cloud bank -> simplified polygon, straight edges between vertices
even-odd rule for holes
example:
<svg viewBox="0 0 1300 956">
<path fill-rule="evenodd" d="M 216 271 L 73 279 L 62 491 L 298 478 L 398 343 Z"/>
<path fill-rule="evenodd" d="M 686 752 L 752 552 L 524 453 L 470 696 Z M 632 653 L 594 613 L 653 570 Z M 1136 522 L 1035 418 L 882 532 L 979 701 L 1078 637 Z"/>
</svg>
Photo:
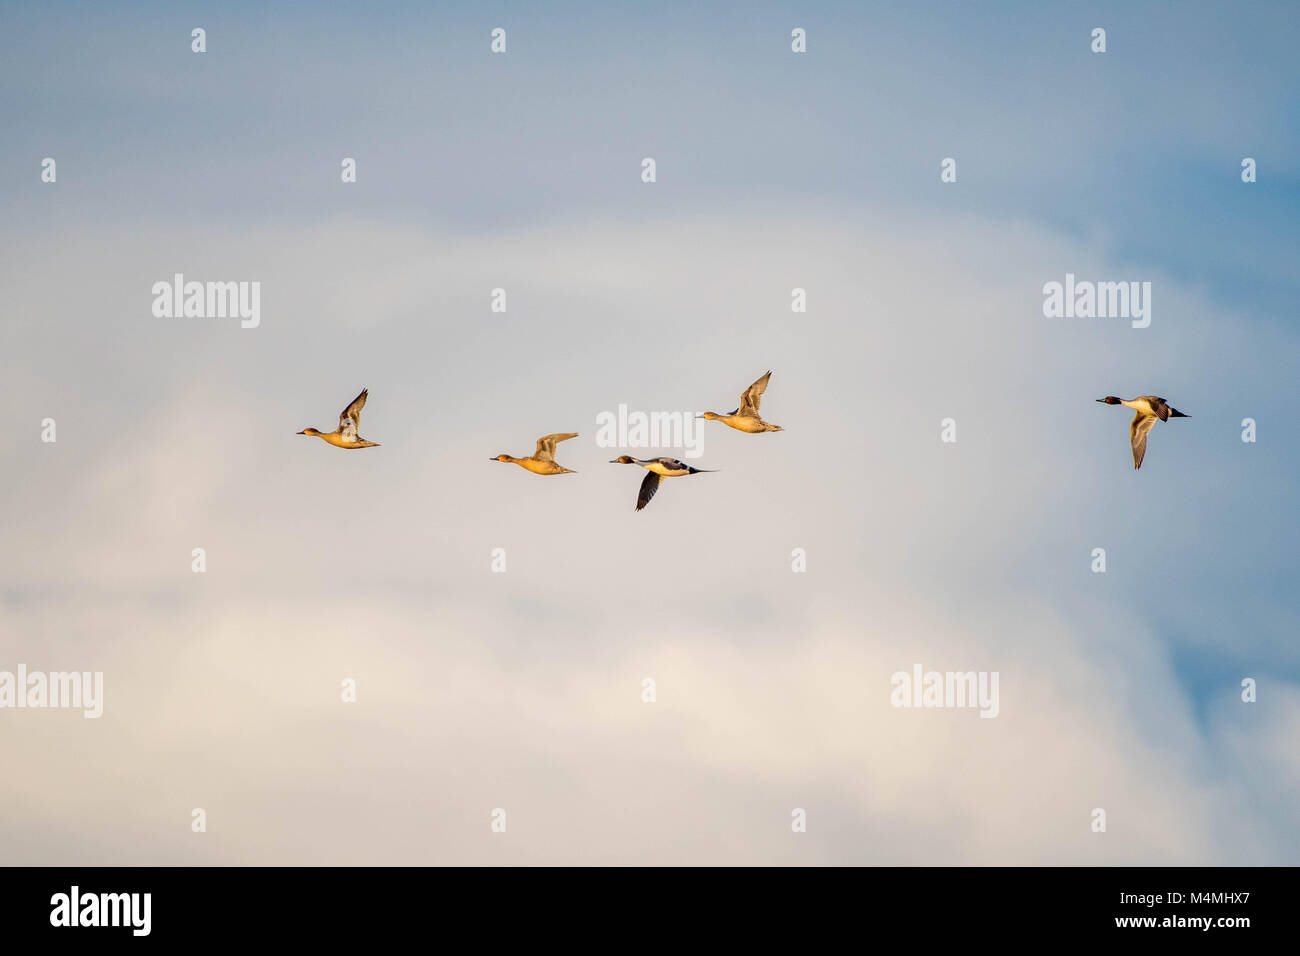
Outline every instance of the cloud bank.
<svg viewBox="0 0 1300 956">
<path fill-rule="evenodd" d="M 665 219 L 636 226 L 591 220 L 473 237 L 361 220 L 240 232 L 135 229 L 6 242 L 0 268 L 8 303 L 3 366 L 15 425 L 3 435 L 6 544 L 0 556 L 0 662 L 105 672 L 104 717 L 32 711 L 3 713 L 0 839 L 12 863 L 1295 863 L 1299 701 L 1289 536 L 1294 458 L 1279 433 L 1293 408 L 1294 334 L 1223 309 L 1201 290 L 1110 256 L 1105 247 L 1020 223 L 900 217 L 865 208 Z M 667 483 L 646 513 L 633 512 L 638 475 L 605 463 L 618 451 L 594 446 L 598 411 L 733 407 L 741 389 L 770 366 L 764 412 L 788 430 L 771 436 L 708 430 L 700 462 L 720 472 Z M 1066 274 L 1152 281 L 1152 323 L 1043 317 L 1041 286 Z M 891 708 L 889 676 L 913 667 L 1001 674 L 1000 715 Z M 262 321 L 153 318 L 150 286 L 173 275 L 262 282 Z M 1130 468 L 1126 416 L 1093 398 L 1160 393 L 1194 417 L 1157 426 L 1141 473 Z M 383 448 L 342 454 L 293 433 L 325 426 L 362 385 L 372 389 L 362 431 Z M 572 476 L 541 480 L 487 458 L 529 452 L 537 435 L 568 430 Z M 1241 678 L 1260 681 L 1259 703 L 1240 703 Z M 1245 416 L 1260 419 L 1260 442 L 1239 441 Z M 793 287 L 808 290 L 808 313 L 789 311 Z M 807 809 L 808 833 L 791 833 L 791 809 Z M 208 832 L 190 832 L 191 808 L 207 810 Z M 1090 572 L 1094 547 L 1107 548 L 1108 573 Z M 39 442 L 43 418 L 57 419 L 58 442 Z M 508 312 L 488 310 L 496 287 L 508 289 Z M 808 573 L 790 572 L 793 548 L 806 549 Z M 357 680 L 357 703 L 340 702 L 342 679 Z M 207 550 L 207 573 L 190 572 L 194 547 Z M 1089 830 L 1095 807 L 1107 810 L 1107 833 Z M 942 419 L 956 420 L 957 442 L 939 441 Z M 507 573 L 491 573 L 492 549 L 506 551 Z M 496 807 L 508 811 L 506 834 L 489 828 Z M 656 680 L 656 703 L 640 700 L 645 677 Z"/>
</svg>

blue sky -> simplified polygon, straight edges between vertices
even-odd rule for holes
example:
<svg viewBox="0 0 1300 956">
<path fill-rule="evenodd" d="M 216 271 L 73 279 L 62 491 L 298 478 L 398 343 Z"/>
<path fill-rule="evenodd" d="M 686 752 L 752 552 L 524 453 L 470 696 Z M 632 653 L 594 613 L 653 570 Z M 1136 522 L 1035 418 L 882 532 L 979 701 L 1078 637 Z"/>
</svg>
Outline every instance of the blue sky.
<svg viewBox="0 0 1300 956">
<path fill-rule="evenodd" d="M 17 405 L 0 457 L 10 475 L 0 659 L 103 668 L 111 696 L 99 736 L 25 715 L 0 735 L 31 773 L 0 794 L 33 817 L 5 821 L 34 863 L 49 844 L 100 862 L 1296 862 L 1300 711 L 1295 507 L 1300 203 L 1296 9 L 1290 4 L 901 4 L 573 5 L 388 3 L 378 15 L 292 4 L 4 6 L 0 40 L 0 276 L 6 290 L 3 365 Z M 767 367 L 775 372 L 764 410 L 788 431 L 762 437 L 706 431 L 706 477 L 670 483 L 643 515 L 626 508 L 636 483 L 592 443 L 599 410 L 720 408 Z M 1003 671 L 1004 715 L 974 728 L 878 709 L 877 678 L 916 662 Z M 358 791 L 328 770 L 359 760 L 392 795 L 438 788 L 444 826 L 511 792 L 533 828 L 505 851 L 431 824 L 410 842 L 382 827 L 401 801 Z M 149 285 L 174 274 L 263 281 L 265 319 L 256 331 L 151 318 Z M 1043 318 L 1041 287 L 1064 276 L 1154 283 L 1154 323 Z M 174 808 L 114 775 L 139 760 L 178 807 L 223 801 L 231 829 L 199 848 L 154 826 Z M 384 448 L 348 457 L 292 434 L 324 425 L 363 384 L 373 392 L 365 424 Z M 1157 425 L 1141 473 L 1128 460 L 1127 414 L 1093 398 L 1160 393 L 1193 418 Z M 530 481 L 485 459 L 569 429 L 578 477 Z M 129 821 L 78 804 L 40 805 L 81 760 L 86 781 L 140 806 Z M 352 821 L 335 856 L 316 846 L 314 822 L 272 837 L 289 803 L 319 794 L 321 820 Z M 762 828 L 802 800 L 834 823 L 793 848 Z M 654 725 L 612 691 L 651 668 L 666 688 Z M 341 717 L 327 687 L 360 668 L 382 706 Z M 1115 843 L 1100 850 L 1065 822 L 1103 800 L 1115 808 Z M 547 832 L 580 793 L 630 811 Z M 186 554 L 201 541 L 215 557 L 205 578 L 188 574 Z M 499 544 L 516 556 L 508 575 L 489 576 L 484 555 Z M 510 312 L 487 314 L 488 289 L 509 288 Z M 1261 681 L 1259 704 L 1236 702 L 1242 676 Z M 58 418 L 59 443 L 43 447 L 33 423 Z M 790 315 L 791 287 L 809 288 L 809 314 Z M 812 571 L 787 572 L 794 545 L 808 547 Z M 1091 575 L 1088 553 L 1106 545 L 1112 570 Z M 339 183 L 341 157 L 358 159 L 358 183 Z M 262 726 L 265 751 L 242 741 L 239 726 Z M 937 440 L 945 416 L 960 423 L 956 446 Z M 283 769 L 277 744 L 315 757 Z M 506 55 L 487 52 L 495 26 L 509 31 Z M 43 156 L 58 159 L 58 184 L 39 181 Z M 254 772 L 283 774 L 266 792 L 246 783 Z M 639 182 L 642 156 L 658 161 L 658 182 Z M 808 30 L 808 53 L 789 52 L 794 26 Z M 207 29 L 208 53 L 189 51 L 192 27 Z M 938 181 L 945 156 L 958 160 L 958 183 Z M 1258 419 L 1258 443 L 1238 440 L 1245 416 Z M 1240 182 L 1242 157 L 1258 160 L 1258 182 Z M 1108 52 L 1089 51 L 1095 26 L 1107 29 Z M 194 738 L 210 750 L 175 762 Z"/>
<path fill-rule="evenodd" d="M 1289 56 L 1300 34 L 1289 4 L 1096 4 L 1065 12 L 1030 4 L 955 4 L 865 8 L 858 5 L 662 5 L 611 10 L 585 4 L 445 4 L 434 21 L 421 4 L 388 4 L 380 14 L 292 5 L 5 7 L 12 48 L 6 51 L 4 116 L 11 135 L 63 156 L 68 169 L 84 168 L 84 192 L 68 182 L 76 215 L 199 217 L 203 222 L 325 218 L 340 212 L 334 165 L 316 161 L 322 155 L 359 153 L 365 173 L 346 200 L 368 213 L 477 231 L 611 213 L 637 220 L 680 210 L 751 208 L 754 203 L 865 202 L 975 211 L 997 221 L 1024 217 L 1079 236 L 1103 236 L 1113 251 L 1236 298 L 1251 292 L 1275 318 L 1294 300 L 1295 219 L 1300 212 L 1295 68 Z M 46 221 L 54 211 L 11 150 L 0 198 L 7 213 Z M 656 151 L 664 172 L 653 206 L 623 187 L 628 158 Z M 963 189 L 941 191 L 932 169 L 935 155 L 959 158 Z M 488 20 L 514 33 L 507 57 L 480 57 Z M 202 21 L 213 41 L 202 58 L 170 39 Z M 810 30 L 811 56 L 787 56 L 788 22 Z M 1099 56 L 1076 38 L 1098 24 L 1108 29 L 1109 51 Z M 1244 190 L 1235 173 L 1245 154 L 1260 164 L 1260 181 Z"/>
</svg>

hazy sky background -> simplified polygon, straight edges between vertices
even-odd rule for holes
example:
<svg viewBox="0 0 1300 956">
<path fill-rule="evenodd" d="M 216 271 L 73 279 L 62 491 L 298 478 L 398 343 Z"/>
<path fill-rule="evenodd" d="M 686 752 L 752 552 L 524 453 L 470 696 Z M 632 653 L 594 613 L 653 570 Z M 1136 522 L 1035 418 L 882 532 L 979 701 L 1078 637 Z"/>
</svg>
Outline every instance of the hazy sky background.
<svg viewBox="0 0 1300 956">
<path fill-rule="evenodd" d="M 0 6 L 0 360 L 9 396 L 0 511 L 0 670 L 103 670 L 105 713 L 0 710 L 0 863 L 1300 863 L 1300 661 L 1295 577 L 1300 186 L 1296 8 L 1289 4 L 994 5 L 599 5 L 389 4 L 371 15 L 297 4 Z M 594 442 L 600 411 L 732 409 L 742 388 L 773 368 L 763 414 L 788 430 L 754 437 L 709 423 L 699 464 L 718 473 L 665 482 L 649 509 L 633 512 L 640 476 Z M 889 675 L 913 667 L 1000 672 L 1000 716 L 891 708 Z M 260 280 L 262 323 L 152 317 L 150 286 L 178 271 L 195 280 Z M 1041 288 L 1065 276 L 1153 283 L 1153 321 L 1043 318 Z M 1127 412 L 1094 398 L 1158 393 L 1192 417 L 1155 425 L 1142 471 L 1131 468 Z M 545 479 L 487 459 L 559 430 L 580 432 L 556 457 L 579 474 Z M 331 427 L 362 385 L 372 390 L 360 433 L 384 447 L 347 453 L 293 433 Z M 358 159 L 358 183 L 338 181 L 343 156 Z M 1108 53 L 1089 52 L 1092 27 L 1108 29 Z M 1092 548 L 1107 548 L 1109 573 L 1090 573 Z M 508 53 L 488 52 L 494 26 L 508 30 Z M 489 312 L 492 288 L 508 289 L 509 312 Z M 206 27 L 208 53 L 189 52 L 192 27 Z M 939 183 L 943 157 L 958 160 L 958 183 Z M 792 27 L 808 30 L 808 53 L 790 53 Z M 641 157 L 657 159 L 658 183 L 640 182 Z M 1239 181 L 1243 156 L 1258 160 L 1259 182 Z M 357 704 L 338 701 L 344 677 L 359 681 Z M 808 289 L 808 313 L 789 311 L 794 286 Z M 1259 681 L 1258 703 L 1239 701 L 1243 677 Z M 489 832 L 492 808 L 507 809 L 508 833 Z M 790 833 L 793 807 L 808 810 L 808 833 Z M 208 573 L 190 573 L 192 548 L 207 549 Z M 44 156 L 57 158 L 58 183 L 39 181 Z M 208 811 L 208 833 L 190 832 L 191 808 Z M 1107 809 L 1107 833 L 1089 832 L 1092 808 Z M 506 548 L 508 572 L 490 573 L 491 549 Z M 57 419 L 58 443 L 39 441 L 43 418 Z M 807 549 L 808 573 L 790 573 L 794 547 Z M 641 703 L 642 678 L 657 680 L 658 703 Z M 957 419 L 958 442 L 939 442 L 945 417 Z M 1257 443 L 1239 440 L 1244 417 L 1258 421 Z"/>
</svg>

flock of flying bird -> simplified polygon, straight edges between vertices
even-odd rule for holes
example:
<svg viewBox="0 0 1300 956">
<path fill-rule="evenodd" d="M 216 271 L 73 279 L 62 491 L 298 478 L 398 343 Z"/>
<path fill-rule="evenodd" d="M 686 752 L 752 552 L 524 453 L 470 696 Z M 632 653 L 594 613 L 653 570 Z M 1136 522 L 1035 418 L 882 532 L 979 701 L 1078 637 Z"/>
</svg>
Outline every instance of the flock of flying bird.
<svg viewBox="0 0 1300 956">
<path fill-rule="evenodd" d="M 744 391 L 738 407 L 726 415 L 708 411 L 696 417 L 719 422 L 749 434 L 782 431 L 782 426 L 764 422 L 759 413 L 760 402 L 771 376 L 769 370 Z M 636 511 L 642 510 L 656 494 L 662 478 L 707 473 L 710 469 L 699 469 L 671 457 L 660 457 L 641 460 L 623 454 L 609 463 L 640 465 L 647 471 L 638 493 Z M 377 446 L 377 444 L 360 438 L 358 434 L 360 415 L 368 396 L 368 389 L 364 389 L 340 414 L 338 429 L 327 434 L 313 428 L 304 429 L 297 434 L 319 437 L 335 447 L 351 449 Z M 545 476 L 576 473 L 556 463 L 554 456 L 557 443 L 576 437 L 578 433 L 556 433 L 538 438 L 534 454 L 524 458 L 516 458 L 503 453 L 490 460 L 517 464 L 533 474 Z"/>
<path fill-rule="evenodd" d="M 1173 408 L 1162 397 L 1143 395 L 1131 400 L 1110 396 L 1096 400 L 1107 405 L 1123 405 L 1136 411 L 1129 428 L 1135 470 L 1140 468 L 1145 455 L 1148 434 L 1157 418 L 1163 422 L 1171 418 L 1190 417 Z M 782 427 L 764 421 L 759 413 L 760 402 L 771 377 L 770 369 L 743 392 L 738 408 L 725 415 L 707 411 L 696 417 L 712 421 L 719 421 L 732 428 L 751 434 L 782 431 Z M 638 465 L 648 471 L 639 489 L 636 510 L 642 510 L 656 494 L 662 478 L 684 476 L 714 471 L 710 469 L 698 469 L 672 457 L 658 457 L 644 460 L 622 455 L 609 463 Z M 325 434 L 314 428 L 307 428 L 297 434 L 319 437 L 333 446 L 349 449 L 379 447 L 377 443 L 360 438 L 358 432 L 361 412 L 367 401 L 368 389 L 364 389 L 340 414 L 338 429 Z M 577 437 L 579 433 L 555 433 L 538 438 L 534 454 L 524 458 L 516 458 L 504 453 L 489 460 L 517 464 L 533 474 L 546 476 L 577 473 L 558 464 L 554 457 L 557 443 Z"/>
</svg>

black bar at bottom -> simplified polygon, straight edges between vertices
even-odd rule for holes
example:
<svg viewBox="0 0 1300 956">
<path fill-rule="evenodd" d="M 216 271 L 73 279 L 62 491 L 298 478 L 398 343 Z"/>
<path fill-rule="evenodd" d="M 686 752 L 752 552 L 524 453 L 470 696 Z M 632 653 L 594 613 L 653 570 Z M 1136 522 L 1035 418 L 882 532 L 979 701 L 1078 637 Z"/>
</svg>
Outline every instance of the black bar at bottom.
<svg viewBox="0 0 1300 956">
<path fill-rule="evenodd" d="M 768 943 L 846 932 L 863 941 L 878 929 L 904 933 L 919 942 L 991 940 L 1096 939 L 1185 943 L 1196 937 L 1222 945 L 1280 937 L 1290 923 L 1296 871 L 1285 868 L 946 868 L 711 869 L 629 868 L 598 872 L 592 869 L 290 868 L 0 868 L 0 918 L 6 942 L 132 943 L 149 939 L 166 943 L 268 941 L 337 943 L 350 938 L 375 943 L 402 941 L 421 929 L 438 934 L 466 931 L 495 944 L 514 934 L 533 943 L 626 938 L 673 946 L 687 931 L 697 944 L 710 937 Z"/>
</svg>

